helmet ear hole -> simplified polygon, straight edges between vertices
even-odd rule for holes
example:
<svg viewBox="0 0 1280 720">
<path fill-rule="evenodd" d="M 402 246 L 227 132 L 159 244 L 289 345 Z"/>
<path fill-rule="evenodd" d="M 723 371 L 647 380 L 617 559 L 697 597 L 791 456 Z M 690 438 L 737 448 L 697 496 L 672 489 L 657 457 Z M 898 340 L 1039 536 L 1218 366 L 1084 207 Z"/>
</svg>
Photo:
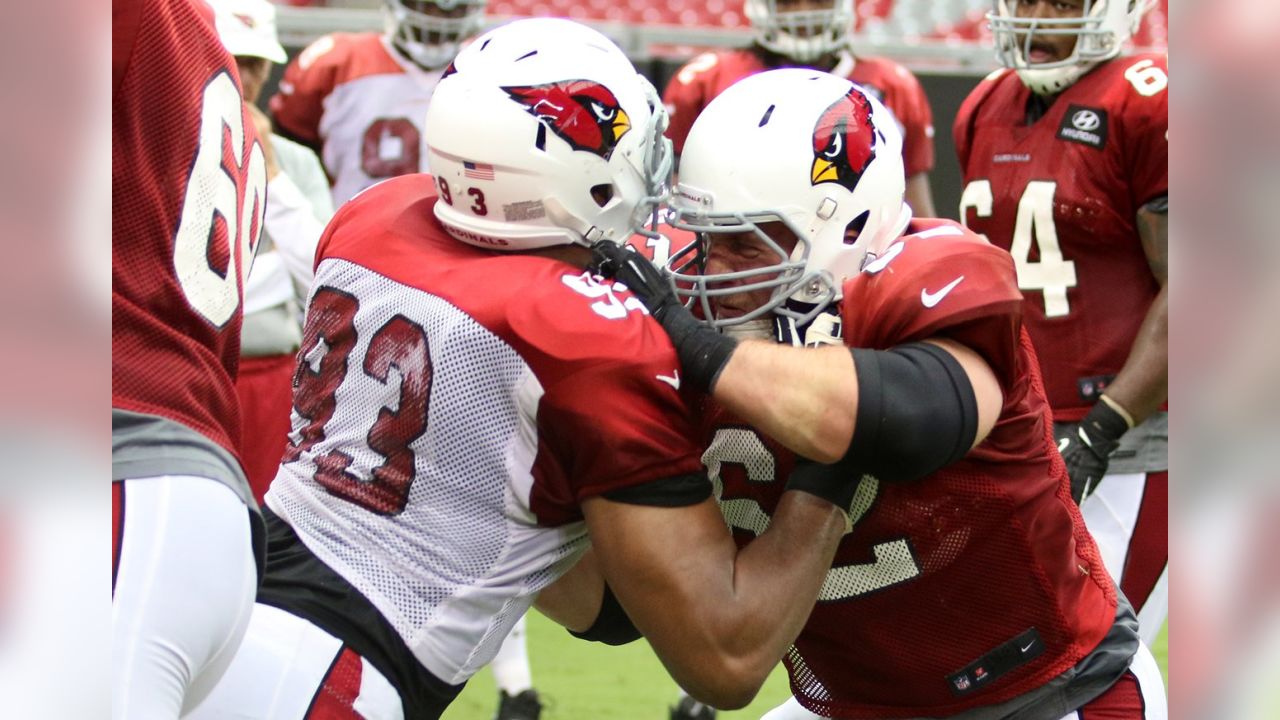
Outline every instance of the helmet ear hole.
<svg viewBox="0 0 1280 720">
<path fill-rule="evenodd" d="M 612 184 L 598 184 L 590 188 L 590 192 L 593 199 L 599 207 L 603 208 L 611 201 L 614 195 L 614 188 Z"/>
<path fill-rule="evenodd" d="M 864 210 L 846 225 L 844 236 L 843 243 L 847 245 L 852 245 L 856 240 L 865 227 L 869 217 L 870 210 Z"/>
</svg>

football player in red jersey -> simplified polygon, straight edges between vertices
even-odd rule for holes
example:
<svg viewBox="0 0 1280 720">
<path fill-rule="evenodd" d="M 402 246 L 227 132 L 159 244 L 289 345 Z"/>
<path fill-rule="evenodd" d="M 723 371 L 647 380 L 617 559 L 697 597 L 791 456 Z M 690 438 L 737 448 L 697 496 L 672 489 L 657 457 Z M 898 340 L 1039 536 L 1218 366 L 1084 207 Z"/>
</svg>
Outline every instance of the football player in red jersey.
<svg viewBox="0 0 1280 720">
<path fill-rule="evenodd" d="M 848 43 L 854 17 L 854 0 L 745 0 L 744 11 L 756 32 L 755 44 L 747 48 L 708 52 L 689 61 L 671 78 L 663 98 L 672 117 L 667 134 L 672 138 L 677 154 L 682 153 L 691 125 L 706 105 L 733 83 L 756 72 L 783 67 L 809 67 L 823 70 L 852 80 L 882 101 L 893 113 L 902 130 L 907 200 L 917 214 L 931 218 L 935 213 L 928 175 L 934 164 L 933 124 L 931 108 L 919 82 L 904 66 L 885 58 L 855 55 Z"/>
<path fill-rule="evenodd" d="M 209 7 L 193 0 L 116 0 L 113 4 L 112 235 L 112 360 L 113 620 L 112 716 L 118 718 L 175 718 L 205 695 L 229 662 L 249 620 L 258 574 L 255 559 L 262 523 L 237 456 L 240 417 L 234 386 L 239 357 L 243 283 L 262 227 L 266 180 L 265 156 L 242 100 L 235 60 L 221 46 Z"/>
<path fill-rule="evenodd" d="M 1168 391 L 1168 91 L 1167 58 L 1160 54 L 1120 56 L 1121 48 L 1149 4 L 1142 0 L 998 0 L 990 17 L 999 55 L 1006 67 L 985 79 L 967 98 L 955 120 L 954 135 L 965 183 L 960 212 L 962 222 L 1014 256 L 1027 327 L 1037 351 L 1061 449 L 1082 513 L 1108 568 L 1138 612 L 1144 640 L 1153 641 L 1167 617 L 1168 425 L 1166 406 Z"/>
<path fill-rule="evenodd" d="M 265 578 L 245 641 L 224 680 L 192 718 L 297 718 L 356 712 L 366 717 L 437 718 L 472 674 L 490 660 L 512 625 L 533 602 L 583 637 L 617 643 L 635 638 L 639 627 L 677 680 L 721 704 L 741 706 L 750 700 L 804 623 L 848 518 L 845 508 L 827 499 L 851 483 L 844 477 L 824 477 L 782 497 L 769 532 L 739 551 L 718 510 L 699 460 L 675 351 L 637 299 L 586 271 L 592 241 L 625 242 L 651 214 L 671 173 L 672 157 L 658 95 L 607 37 L 571 21 L 539 18 L 499 26 L 462 52 L 441 81 L 426 119 L 434 175 L 416 174 L 378 184 L 339 209 L 321 241 L 298 364 L 291 444 L 266 498 L 269 553 Z"/>
<path fill-rule="evenodd" d="M 383 0 L 386 32 L 335 33 L 318 38 L 289 63 L 270 107 L 278 132 L 311 147 L 319 154 L 332 181 L 333 204 L 336 208 L 360 191 L 384 179 L 410 173 L 430 172 L 422 124 L 436 85 L 464 41 L 481 30 L 486 0 Z"/>
<path fill-rule="evenodd" d="M 815 466 L 792 453 L 816 459 L 857 482 L 848 502 L 856 522 L 839 547 L 813 612 L 785 658 L 795 698 L 769 717 L 909 718 L 932 717 L 1057 719 L 1076 707 L 1110 717 L 1164 718 L 1164 696 L 1159 670 L 1138 637 L 1134 612 L 1115 589 L 1072 500 L 1032 347 L 1021 325 L 1021 298 L 1010 256 L 952 221 L 912 218 L 902 198 L 900 136 L 883 106 L 850 82 L 814 71 L 789 69 L 752 76 L 725 92 L 695 122 L 681 160 L 673 223 L 699 234 L 700 241 L 673 256 L 667 278 L 634 251 L 596 245 L 597 262 L 642 297 L 677 346 L 685 382 L 713 393 L 703 412 L 704 460 L 726 519 L 743 544 L 772 524 L 782 489 L 804 484 Z M 776 323 L 784 343 L 740 339 L 744 333 L 768 337 Z M 697 320 L 679 298 L 689 294 L 704 320 Z M 717 329 L 739 328 L 736 338 Z"/>
</svg>

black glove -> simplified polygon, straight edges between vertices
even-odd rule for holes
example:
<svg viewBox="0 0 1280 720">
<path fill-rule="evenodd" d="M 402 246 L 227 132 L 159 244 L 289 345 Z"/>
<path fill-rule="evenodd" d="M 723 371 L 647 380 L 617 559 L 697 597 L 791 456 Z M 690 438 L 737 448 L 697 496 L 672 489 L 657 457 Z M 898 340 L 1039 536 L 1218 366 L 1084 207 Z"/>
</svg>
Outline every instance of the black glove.
<svg viewBox="0 0 1280 720">
<path fill-rule="evenodd" d="M 659 322 L 670 338 L 676 350 L 687 380 L 695 388 L 705 392 L 711 392 L 717 379 L 736 347 L 735 341 L 698 321 L 679 300 L 670 282 L 649 260 L 629 246 L 603 239 L 592 246 L 593 258 L 589 270 L 607 278 L 613 278 L 627 286 L 645 305 L 653 317 Z"/>
<path fill-rule="evenodd" d="M 1079 504 L 1095 489 L 1107 470 L 1110 456 L 1118 446 L 1121 437 L 1129 428 L 1128 422 L 1122 414 L 1105 401 L 1099 401 L 1084 418 L 1074 435 L 1069 437 L 1067 446 L 1061 450 L 1070 480 L 1072 497 Z"/>
</svg>

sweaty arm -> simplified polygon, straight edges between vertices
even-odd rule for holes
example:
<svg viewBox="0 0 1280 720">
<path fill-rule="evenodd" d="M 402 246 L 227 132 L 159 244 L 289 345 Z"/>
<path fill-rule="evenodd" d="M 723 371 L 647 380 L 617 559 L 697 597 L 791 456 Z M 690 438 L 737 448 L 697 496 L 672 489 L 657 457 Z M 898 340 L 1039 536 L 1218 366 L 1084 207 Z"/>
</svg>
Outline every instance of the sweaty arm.
<svg viewBox="0 0 1280 720">
<path fill-rule="evenodd" d="M 1162 197 L 1143 206 L 1137 214 L 1137 225 L 1144 252 L 1152 272 L 1161 288 L 1136 336 L 1124 366 L 1104 392 L 1104 396 L 1120 406 L 1128 415 L 1126 419 L 1132 425 L 1140 424 L 1166 401 L 1168 394 L 1168 232 L 1167 198 Z"/>
<path fill-rule="evenodd" d="M 916 454 L 910 442 L 928 442 L 934 428 L 924 426 L 933 415 L 963 417 L 962 409 L 951 404 L 962 402 L 966 382 L 970 386 L 977 417 L 969 449 L 981 442 L 995 425 L 1004 397 L 993 369 L 975 350 L 953 340 L 936 338 L 925 342 L 943 351 L 959 369 L 944 372 L 929 362 L 903 364 L 904 345 L 887 351 L 850 350 L 844 347 L 800 348 L 765 342 L 743 342 L 733 352 L 714 386 L 713 396 L 736 415 L 798 454 L 827 464 L 845 459 L 861 433 L 870 433 L 882 443 L 907 441 L 898 448 L 905 458 Z M 897 431 L 883 432 L 861 416 L 865 427 L 859 428 L 859 406 L 872 389 L 880 398 L 881 411 L 874 420 L 896 421 Z M 911 412 L 927 402 L 942 412 L 923 416 Z M 870 373 L 873 358 L 877 360 L 882 372 Z M 867 353 L 862 369 L 856 366 L 858 355 Z M 877 388 L 860 388 L 860 382 L 876 382 Z"/>
<path fill-rule="evenodd" d="M 929 180 L 929 172 L 920 172 L 906 179 L 904 198 L 910 206 L 915 217 L 932 218 L 937 216 Z"/>
<path fill-rule="evenodd" d="M 723 709 L 739 708 L 749 703 L 805 624 L 846 527 L 845 511 L 802 490 L 784 493 L 766 531 L 739 551 L 713 498 L 693 505 L 674 507 L 633 504 L 595 496 L 582 504 L 593 551 L 565 578 L 599 607 L 599 587 L 589 574 L 596 568 L 638 630 L 643 633 L 673 678 L 695 698 Z M 538 607 L 573 630 L 585 630 L 593 613 L 546 607 L 552 600 L 545 590 Z M 566 589 L 552 586 L 553 595 Z"/>
</svg>

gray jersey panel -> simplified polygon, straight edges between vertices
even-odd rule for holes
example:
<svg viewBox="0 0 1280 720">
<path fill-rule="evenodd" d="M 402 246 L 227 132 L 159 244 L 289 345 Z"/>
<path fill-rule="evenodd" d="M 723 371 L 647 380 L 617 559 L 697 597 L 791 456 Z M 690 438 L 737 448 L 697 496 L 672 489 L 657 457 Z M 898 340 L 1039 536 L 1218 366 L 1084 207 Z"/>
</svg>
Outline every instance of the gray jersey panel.
<svg viewBox="0 0 1280 720">
<path fill-rule="evenodd" d="M 158 416 L 112 408 L 112 481 L 171 475 L 190 475 L 207 478 L 220 482 L 233 490 L 249 508 L 257 509 L 241 465 L 235 456 L 203 435 L 177 422 Z"/>
</svg>

